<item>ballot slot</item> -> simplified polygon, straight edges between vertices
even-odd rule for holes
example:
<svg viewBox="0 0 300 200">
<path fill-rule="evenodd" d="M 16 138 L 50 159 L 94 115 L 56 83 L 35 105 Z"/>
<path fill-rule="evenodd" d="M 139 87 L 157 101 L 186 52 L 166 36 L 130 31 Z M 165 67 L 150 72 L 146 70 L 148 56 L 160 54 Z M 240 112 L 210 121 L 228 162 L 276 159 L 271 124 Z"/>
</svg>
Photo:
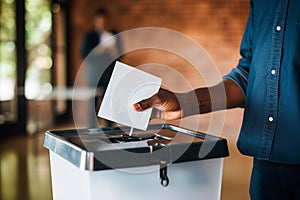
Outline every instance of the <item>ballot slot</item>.
<svg viewBox="0 0 300 200">
<path fill-rule="evenodd" d="M 195 142 L 204 142 L 204 138 L 197 137 L 187 134 L 183 134 L 180 132 L 174 131 L 168 128 L 155 129 L 151 129 L 144 131 L 134 129 L 131 135 L 126 129 L 124 130 L 117 128 L 116 129 L 104 130 L 100 130 L 100 129 L 92 131 L 80 130 L 71 134 L 64 134 L 62 137 L 67 140 L 76 145 L 86 150 L 92 150 L 99 149 L 99 145 L 100 146 L 111 144 L 130 143 L 130 142 L 134 143 L 143 141 L 147 142 L 147 146 L 154 146 L 156 147 L 161 146 L 161 147 L 172 144 L 179 144 Z M 130 147 L 134 148 L 134 145 Z"/>
<path fill-rule="evenodd" d="M 111 144 L 113 149 L 114 145 L 118 148 L 118 144 L 133 143 L 132 148 L 138 147 L 133 145 L 143 141 L 149 146 L 166 146 L 174 139 L 163 135 L 160 135 L 158 130 L 147 131 L 143 133 L 140 131 L 135 132 L 135 130 L 131 136 L 127 133 L 120 130 L 121 131 L 112 131 L 103 133 L 99 132 L 98 134 L 89 134 L 85 135 L 81 133 L 82 134 L 77 134 L 65 135 L 64 138 L 65 139 L 85 150 L 95 150 L 102 146 L 106 145 L 106 146 Z M 120 144 L 119 147 L 122 147 Z M 126 146 L 129 147 L 129 145 Z"/>
</svg>

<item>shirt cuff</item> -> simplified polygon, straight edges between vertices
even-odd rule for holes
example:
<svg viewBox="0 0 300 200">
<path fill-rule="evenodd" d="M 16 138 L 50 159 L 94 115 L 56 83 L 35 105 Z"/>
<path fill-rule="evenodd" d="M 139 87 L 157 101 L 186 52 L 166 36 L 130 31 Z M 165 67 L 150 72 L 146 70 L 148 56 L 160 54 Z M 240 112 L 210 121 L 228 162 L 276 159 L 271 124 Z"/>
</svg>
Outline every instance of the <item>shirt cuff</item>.
<svg viewBox="0 0 300 200">
<path fill-rule="evenodd" d="M 223 81 L 225 79 L 229 79 L 231 80 L 238 85 L 243 93 L 244 97 L 246 97 L 247 86 L 248 82 L 248 76 L 249 72 L 244 69 L 240 67 L 235 67 L 237 68 L 232 69 L 232 71 L 228 74 L 223 77 Z"/>
</svg>

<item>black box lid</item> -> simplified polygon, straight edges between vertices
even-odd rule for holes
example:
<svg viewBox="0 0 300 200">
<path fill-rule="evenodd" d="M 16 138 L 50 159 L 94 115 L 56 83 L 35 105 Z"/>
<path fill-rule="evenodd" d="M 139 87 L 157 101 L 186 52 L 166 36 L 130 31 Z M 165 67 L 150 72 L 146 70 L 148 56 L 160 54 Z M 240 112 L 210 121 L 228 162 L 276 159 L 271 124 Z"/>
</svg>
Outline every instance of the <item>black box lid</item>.
<svg viewBox="0 0 300 200">
<path fill-rule="evenodd" d="M 146 131 L 134 130 L 131 136 L 129 127 L 123 127 L 88 129 L 58 130 L 46 131 L 44 141 L 44 147 L 55 153 L 76 166 L 83 170 L 91 170 L 89 171 L 117 168 L 157 165 L 165 165 L 173 163 L 224 157 L 229 156 L 228 148 L 226 139 L 176 126 L 168 124 L 157 124 L 150 125 Z"/>
</svg>

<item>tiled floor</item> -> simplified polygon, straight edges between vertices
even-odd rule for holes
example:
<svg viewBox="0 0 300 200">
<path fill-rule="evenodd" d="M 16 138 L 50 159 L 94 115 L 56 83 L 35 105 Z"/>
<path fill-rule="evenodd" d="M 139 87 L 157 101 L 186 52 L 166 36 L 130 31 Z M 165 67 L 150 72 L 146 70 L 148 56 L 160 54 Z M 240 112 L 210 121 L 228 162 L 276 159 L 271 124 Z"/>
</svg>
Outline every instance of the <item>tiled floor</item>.
<svg viewBox="0 0 300 200">
<path fill-rule="evenodd" d="M 9 138 L 5 138 L 0 140 L 0 192 L 0 200 L 48 200 L 52 199 L 51 182 L 50 168 L 48 150 L 43 147 L 43 132 L 34 136 L 21 136 Z M 222 190 L 222 200 L 245 200 L 249 199 L 248 194 L 248 186 L 251 164 L 251 159 L 243 156 L 238 153 L 235 143 L 241 120 L 241 111 L 229 111 L 227 115 L 223 132 L 221 136 L 228 139 L 230 153 L 230 157 L 226 158 L 224 166 Z M 58 127 L 63 129 L 70 128 L 69 126 Z"/>
</svg>

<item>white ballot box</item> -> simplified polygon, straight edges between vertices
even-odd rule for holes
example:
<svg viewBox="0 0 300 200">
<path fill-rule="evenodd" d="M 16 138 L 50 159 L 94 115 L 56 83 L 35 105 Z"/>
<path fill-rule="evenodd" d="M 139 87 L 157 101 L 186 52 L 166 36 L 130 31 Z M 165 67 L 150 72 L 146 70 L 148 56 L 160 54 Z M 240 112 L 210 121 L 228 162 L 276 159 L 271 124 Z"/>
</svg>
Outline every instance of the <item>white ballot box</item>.
<svg viewBox="0 0 300 200">
<path fill-rule="evenodd" d="M 44 146 L 49 149 L 50 155 L 53 198 L 57 200 L 75 199 L 82 200 L 150 200 L 156 199 L 177 200 L 187 199 L 192 200 L 215 200 L 220 199 L 223 164 L 223 158 L 229 155 L 227 144 L 225 139 L 167 124 L 150 125 L 146 131 L 134 130 L 132 135 L 128 134 L 130 128 L 126 127 L 103 129 L 91 129 L 69 130 L 49 131 L 45 132 Z"/>
</svg>

